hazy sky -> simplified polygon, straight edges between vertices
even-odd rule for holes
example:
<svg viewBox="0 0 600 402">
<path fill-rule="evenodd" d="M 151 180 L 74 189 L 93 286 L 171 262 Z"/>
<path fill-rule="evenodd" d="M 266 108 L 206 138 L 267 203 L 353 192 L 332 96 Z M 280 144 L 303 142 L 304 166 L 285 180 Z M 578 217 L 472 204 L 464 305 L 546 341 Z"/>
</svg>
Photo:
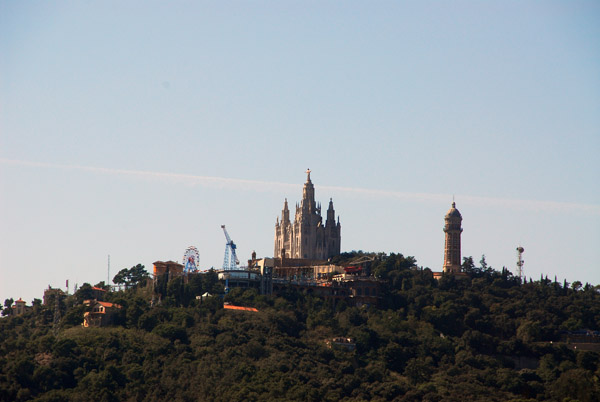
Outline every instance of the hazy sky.
<svg viewBox="0 0 600 402">
<path fill-rule="evenodd" d="M 311 169 L 317 200 L 326 205 L 331 196 L 342 225 L 342 250 L 398 252 L 415 257 L 420 265 L 440 271 L 443 261 L 443 219 L 454 197 L 463 217 L 462 253 L 478 261 L 483 253 L 492 267 L 515 269 L 517 245 L 524 246 L 524 274 L 600 284 L 600 3 L 575 1 L 222 1 L 124 2 L 0 1 L 0 298 L 41 298 L 44 288 L 96 282 L 107 279 L 107 255 L 111 256 L 111 279 L 119 270 L 142 262 L 150 272 L 155 260 L 180 260 L 187 246 L 197 246 L 202 268 L 222 266 L 226 240 L 219 225 L 226 224 L 244 262 L 254 249 L 259 256 L 273 256 L 275 222 L 287 197 L 292 206 L 300 200 L 307 167 Z"/>
</svg>

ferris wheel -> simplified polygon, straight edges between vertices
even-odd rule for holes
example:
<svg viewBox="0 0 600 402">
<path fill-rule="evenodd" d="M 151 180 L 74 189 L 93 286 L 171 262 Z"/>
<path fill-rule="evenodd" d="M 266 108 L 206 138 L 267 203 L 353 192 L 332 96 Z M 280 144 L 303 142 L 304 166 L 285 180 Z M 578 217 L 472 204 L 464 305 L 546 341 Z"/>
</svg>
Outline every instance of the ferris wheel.
<svg viewBox="0 0 600 402">
<path fill-rule="evenodd" d="M 196 247 L 190 245 L 185 251 L 183 258 L 184 266 L 184 270 L 186 274 L 192 272 L 198 271 L 199 261 L 199 253 Z"/>
</svg>

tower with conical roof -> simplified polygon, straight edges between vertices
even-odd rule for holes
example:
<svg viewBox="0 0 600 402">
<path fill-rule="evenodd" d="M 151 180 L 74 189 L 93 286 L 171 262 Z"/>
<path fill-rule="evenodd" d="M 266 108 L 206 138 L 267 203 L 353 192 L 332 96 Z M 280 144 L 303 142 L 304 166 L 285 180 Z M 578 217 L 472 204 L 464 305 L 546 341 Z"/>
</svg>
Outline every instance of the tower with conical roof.
<svg viewBox="0 0 600 402">
<path fill-rule="evenodd" d="M 445 225 L 443 229 L 445 233 L 445 246 L 443 271 L 453 273 L 461 272 L 461 249 L 462 217 L 460 213 L 456 208 L 455 202 L 452 202 L 452 206 L 445 216 Z"/>
<path fill-rule="evenodd" d="M 314 185 L 310 179 L 310 168 L 307 172 L 307 180 L 304 185 L 302 200 L 296 206 L 294 221 L 290 221 L 288 204 L 286 198 L 282 212 L 281 220 L 277 219 L 275 230 L 275 241 L 274 254 L 275 258 L 290 258 L 303 259 L 324 260 L 340 254 L 341 238 L 341 227 L 339 220 L 335 222 L 335 211 L 333 207 L 333 202 L 330 198 L 325 225 L 323 225 L 321 213 L 321 205 L 316 203 Z"/>
</svg>

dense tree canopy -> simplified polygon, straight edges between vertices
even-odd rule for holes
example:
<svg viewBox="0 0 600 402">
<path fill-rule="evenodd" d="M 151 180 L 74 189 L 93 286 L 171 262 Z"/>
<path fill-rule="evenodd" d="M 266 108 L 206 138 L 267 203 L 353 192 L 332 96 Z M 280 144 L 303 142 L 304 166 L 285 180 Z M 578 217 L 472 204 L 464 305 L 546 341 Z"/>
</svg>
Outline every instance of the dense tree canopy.
<svg viewBox="0 0 600 402">
<path fill-rule="evenodd" d="M 157 284 L 163 298 L 152 306 L 150 290 L 142 287 L 107 293 L 108 300 L 122 305 L 115 327 L 82 329 L 77 295 L 66 298 L 59 331 L 53 336 L 53 306 L 40 306 L 24 315 L 0 318 L 0 400 L 83 401 L 310 400 L 314 401 L 363 400 L 439 401 L 444 400 L 518 401 L 548 400 L 597 401 L 600 397 L 600 355 L 592 351 L 577 350 L 561 341 L 566 330 L 600 330 L 600 295 L 597 288 L 585 283 L 574 286 L 545 279 L 523 283 L 506 270 L 496 271 L 483 262 L 476 268 L 471 257 L 465 259 L 466 280 L 446 275 L 436 282 L 430 270 L 417 268 L 415 258 L 372 253 L 371 272 L 385 282 L 380 306 L 351 307 L 349 302 L 333 302 L 290 289 L 275 297 L 260 296 L 254 289 L 234 289 L 223 299 L 218 295 L 197 300 L 196 296 L 207 292 L 219 295 L 223 289 L 214 272 Z M 356 349 L 327 345 L 326 341 L 335 337 L 351 337 Z M 258 308 L 257 313 L 223 309 L 223 301 Z M 341 257 L 349 260 L 366 253 L 354 252 Z"/>
<path fill-rule="evenodd" d="M 14 299 L 12 298 L 8 298 L 10 299 L 5 299 L 4 304 L 4 308 L 2 311 L 2 315 L 5 316 L 10 315 L 12 312 L 12 308 L 11 308 L 14 302 Z"/>
<path fill-rule="evenodd" d="M 113 279 L 113 282 L 118 285 L 125 285 L 126 288 L 135 287 L 139 285 L 145 284 L 146 280 L 150 277 L 148 273 L 145 269 L 144 265 L 138 264 L 128 269 L 124 268 L 117 273 Z"/>
</svg>

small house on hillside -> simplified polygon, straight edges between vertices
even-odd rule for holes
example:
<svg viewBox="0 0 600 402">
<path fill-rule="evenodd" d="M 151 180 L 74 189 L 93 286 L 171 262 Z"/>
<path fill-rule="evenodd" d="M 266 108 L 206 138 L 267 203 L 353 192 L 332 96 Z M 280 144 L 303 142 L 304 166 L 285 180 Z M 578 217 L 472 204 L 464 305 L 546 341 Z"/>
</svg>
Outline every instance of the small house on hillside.
<svg viewBox="0 0 600 402">
<path fill-rule="evenodd" d="M 91 311 L 84 312 L 84 320 L 82 325 L 85 327 L 101 327 L 110 325 L 114 322 L 114 318 L 121 306 L 117 304 L 106 302 L 91 300 L 86 300 L 83 305 L 91 306 Z"/>
<path fill-rule="evenodd" d="M 26 306 L 26 302 L 20 298 L 19 299 L 14 302 L 16 303 L 12 306 L 13 314 L 16 315 L 21 315 L 25 313 L 27 311 L 28 307 Z"/>
</svg>

